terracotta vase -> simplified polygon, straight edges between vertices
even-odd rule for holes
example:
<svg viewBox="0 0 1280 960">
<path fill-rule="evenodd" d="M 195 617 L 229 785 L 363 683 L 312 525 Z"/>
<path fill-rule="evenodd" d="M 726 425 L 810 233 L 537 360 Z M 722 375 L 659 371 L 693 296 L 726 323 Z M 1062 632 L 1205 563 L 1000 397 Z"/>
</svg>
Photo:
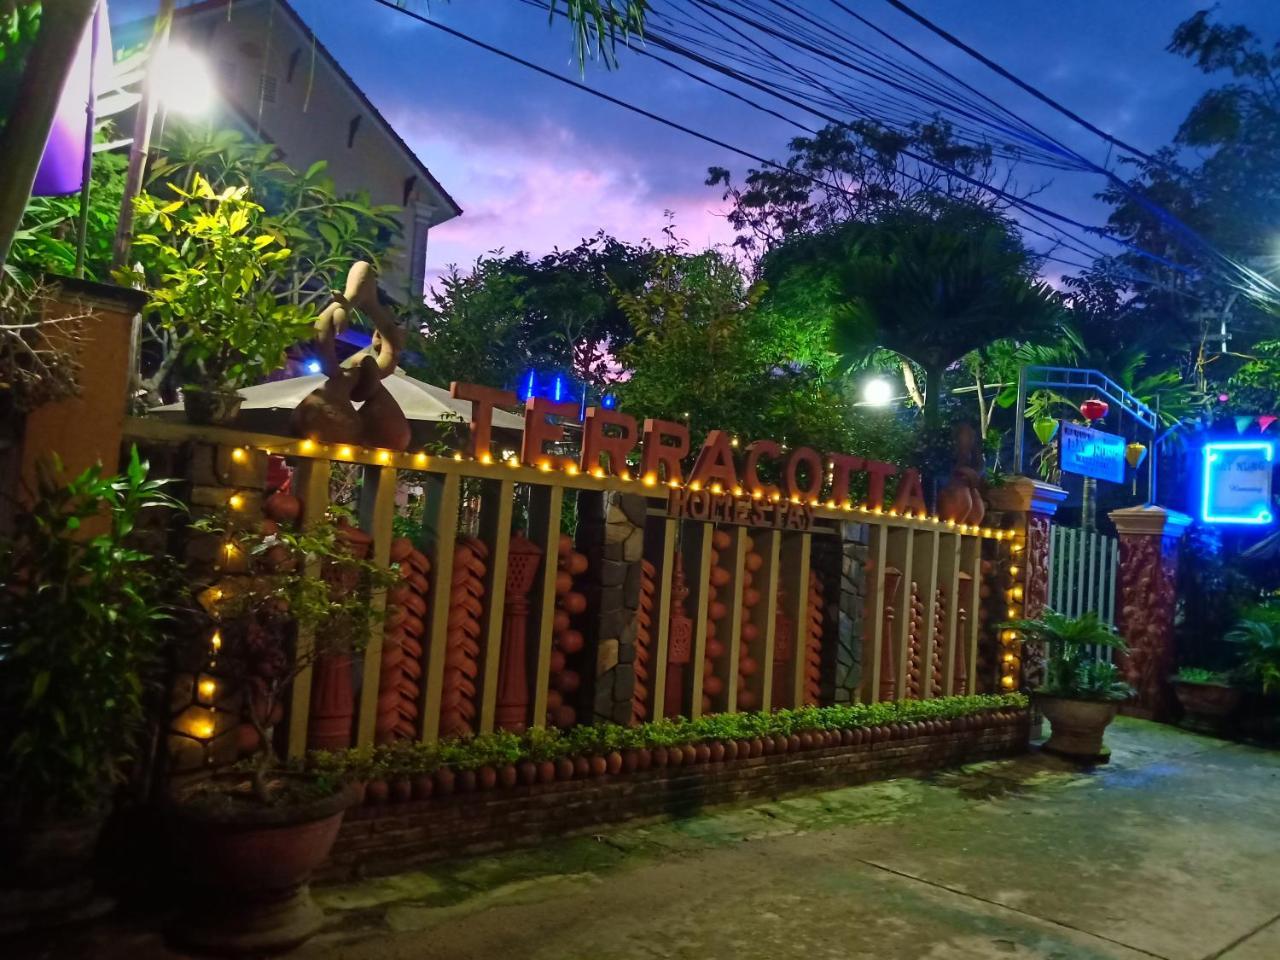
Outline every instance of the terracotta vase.
<svg viewBox="0 0 1280 960">
<path fill-rule="evenodd" d="M 308 728 L 308 748 L 316 750 L 342 750 L 350 746 L 355 703 L 352 676 L 352 657 L 347 654 L 317 656 L 313 668 L 311 709 Z"/>
</svg>

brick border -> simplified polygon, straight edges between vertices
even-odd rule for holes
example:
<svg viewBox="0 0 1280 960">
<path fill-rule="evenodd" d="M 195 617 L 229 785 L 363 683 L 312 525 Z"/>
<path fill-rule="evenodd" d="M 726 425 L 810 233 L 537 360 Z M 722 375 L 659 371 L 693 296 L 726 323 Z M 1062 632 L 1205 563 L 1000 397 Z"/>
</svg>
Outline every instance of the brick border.
<svg viewBox="0 0 1280 960">
<path fill-rule="evenodd" d="M 1021 754 L 1029 747 L 1029 712 L 1021 709 L 1012 721 L 973 729 L 875 739 L 869 742 L 686 767 L 660 769 L 413 801 L 355 808 L 347 813 L 329 862 L 317 874 L 320 880 L 339 880 L 395 871 L 431 861 L 534 846 L 547 840 L 581 834 L 607 824 L 675 819 L 691 816 L 711 807 L 751 800 L 767 800 L 801 792 L 847 786 L 904 776 L 917 776 L 942 768 Z"/>
</svg>

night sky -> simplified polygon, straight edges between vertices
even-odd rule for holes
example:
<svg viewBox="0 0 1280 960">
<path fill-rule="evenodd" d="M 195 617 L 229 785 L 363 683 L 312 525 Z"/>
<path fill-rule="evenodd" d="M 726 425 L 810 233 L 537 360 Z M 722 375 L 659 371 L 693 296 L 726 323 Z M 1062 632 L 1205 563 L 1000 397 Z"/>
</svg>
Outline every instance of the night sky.
<svg viewBox="0 0 1280 960">
<path fill-rule="evenodd" d="M 526 249 L 535 254 L 574 244 L 600 228 L 628 240 L 658 237 L 670 210 L 679 233 L 695 247 L 732 240 L 718 189 L 703 186 L 707 166 L 714 164 L 743 172 L 751 162 L 561 85 L 366 0 L 291 0 L 302 16 L 465 210 L 464 216 L 432 231 L 429 259 L 433 275 L 452 262 L 464 267 L 486 251 Z M 1100 127 L 1146 151 L 1167 143 L 1198 94 L 1215 82 L 1164 49 L 1176 24 L 1207 3 L 1177 0 L 916 0 L 914 8 Z M 591 63 L 584 79 L 593 86 L 763 156 L 782 160 L 794 129 L 624 49 L 616 72 Z M 548 25 L 546 14 L 514 0 L 412 0 L 411 5 L 441 22 L 571 77 L 579 76 L 565 24 Z M 858 12 L 1101 164 L 1108 161 L 1107 144 L 1022 93 L 879 0 L 853 2 Z M 1102 185 L 1101 176 L 1026 167 L 1018 172 L 1019 183 L 1046 187 L 1037 202 L 1091 223 L 1102 223 L 1106 210 L 1090 198 Z M 1280 4 L 1265 0 L 1225 0 L 1218 5 L 1218 21 L 1247 24 L 1269 43 L 1280 38 Z M 841 15 L 827 0 L 796 0 L 796 6 L 833 19 Z M 145 11 L 148 3 L 118 0 L 112 19 Z M 872 42 L 869 33 L 848 20 L 851 35 Z M 1071 268 L 1047 264 L 1047 276 Z"/>
</svg>

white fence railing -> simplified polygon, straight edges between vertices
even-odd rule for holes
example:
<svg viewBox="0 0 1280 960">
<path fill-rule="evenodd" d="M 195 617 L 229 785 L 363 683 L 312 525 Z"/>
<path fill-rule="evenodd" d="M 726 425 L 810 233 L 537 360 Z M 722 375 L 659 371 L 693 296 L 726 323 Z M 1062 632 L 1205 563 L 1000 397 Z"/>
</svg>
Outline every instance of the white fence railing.
<svg viewBox="0 0 1280 960">
<path fill-rule="evenodd" d="M 1102 621 L 1114 628 L 1116 621 L 1116 589 L 1119 559 L 1117 538 L 1094 531 L 1056 526 L 1051 527 L 1049 562 L 1049 606 L 1056 611 L 1074 617 L 1094 610 Z M 1103 651 L 1108 660 L 1110 651 Z"/>
</svg>

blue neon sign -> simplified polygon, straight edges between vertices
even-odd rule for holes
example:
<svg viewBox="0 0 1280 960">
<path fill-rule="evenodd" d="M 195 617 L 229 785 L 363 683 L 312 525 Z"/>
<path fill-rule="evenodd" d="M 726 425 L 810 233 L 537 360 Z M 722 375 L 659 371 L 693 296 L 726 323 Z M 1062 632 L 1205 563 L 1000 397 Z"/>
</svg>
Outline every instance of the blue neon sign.
<svg viewBox="0 0 1280 960">
<path fill-rule="evenodd" d="M 1270 441 L 1220 441 L 1206 443 L 1203 449 L 1203 463 L 1201 516 L 1205 523 L 1263 525 L 1274 522 L 1272 507 L 1272 477 L 1275 459 L 1274 443 Z"/>
</svg>

